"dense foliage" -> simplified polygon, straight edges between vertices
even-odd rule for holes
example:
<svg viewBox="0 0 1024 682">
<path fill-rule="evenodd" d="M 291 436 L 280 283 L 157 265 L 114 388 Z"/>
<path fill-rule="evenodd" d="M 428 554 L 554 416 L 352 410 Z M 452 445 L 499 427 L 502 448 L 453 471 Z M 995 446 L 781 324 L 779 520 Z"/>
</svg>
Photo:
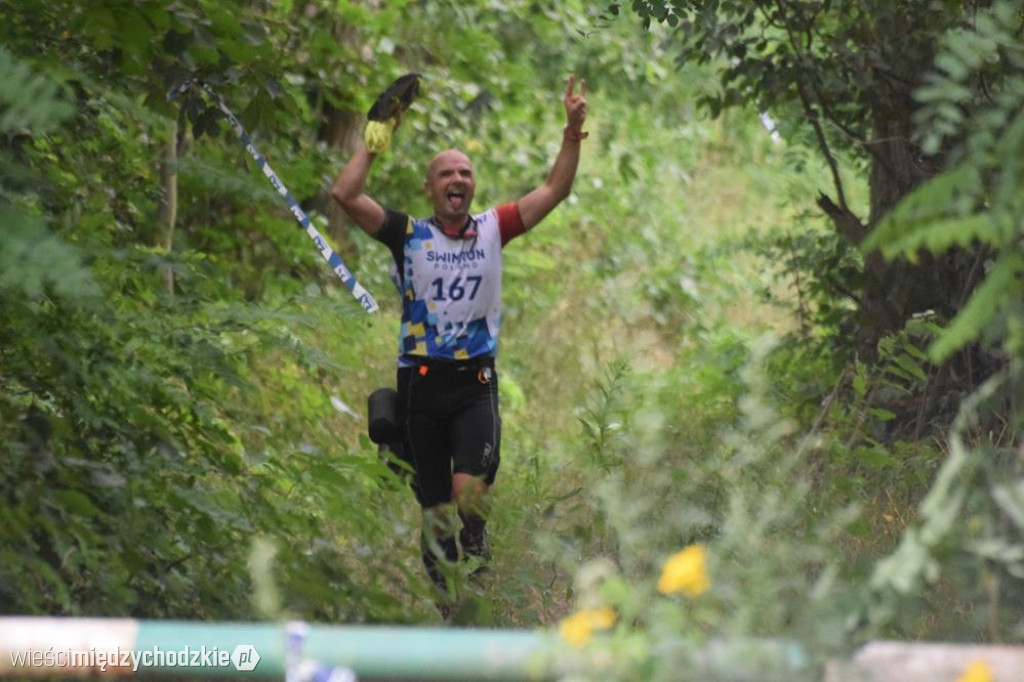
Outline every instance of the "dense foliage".
<svg viewBox="0 0 1024 682">
<path fill-rule="evenodd" d="M 424 91 L 371 176 L 370 192 L 383 203 L 422 214 L 421 173 L 431 154 L 449 145 L 466 149 L 476 162 L 479 207 L 519 196 L 542 180 L 561 140 L 561 92 L 571 71 L 589 80 L 591 134 L 571 199 L 505 254 L 502 354 L 503 466 L 493 498 L 494 569 L 483 582 L 460 578 L 462 625 L 568 627 L 558 666 L 593 679 L 763 678 L 766 669 L 699 654 L 710 640 L 738 644 L 752 636 L 794 641 L 807 656 L 797 671 L 776 650 L 756 659 L 785 677 L 816 676 L 818 663 L 875 636 L 1015 640 L 1021 637 L 1024 505 L 1018 437 L 1022 349 L 1021 174 L 1024 86 L 1019 3 L 739 2 L 662 3 L 476 2 L 18 2 L 0 0 L 0 397 L 0 608 L 4 613 L 216 619 L 299 618 L 340 622 L 436 623 L 418 557 L 418 512 L 404 483 L 382 464 L 364 433 L 368 392 L 392 382 L 398 308 L 385 273 L 389 255 L 339 217 L 324 192 L 358 138 L 365 111 L 380 88 L 405 71 L 422 72 Z M 167 92 L 193 76 L 207 80 L 234 110 L 270 163 L 384 309 L 369 317 L 339 284 L 209 100 L 196 89 L 170 102 Z M 915 265 L 939 263 L 964 276 L 931 307 L 906 306 L 850 343 L 856 323 L 869 320 L 889 274 L 916 288 Z M 685 547 L 706 548 L 707 563 L 667 578 L 662 568 Z M 927 161 L 910 175 L 887 174 L 886 156 Z M 776 120 L 781 140 L 761 126 L 762 111 Z"/>
<path fill-rule="evenodd" d="M 681 61 L 711 64 L 719 76 L 719 86 L 701 101 L 714 115 L 728 107 L 755 105 L 774 117 L 783 136 L 815 148 L 829 166 L 831 181 L 816 200 L 846 249 L 860 248 L 878 225 L 903 198 L 946 168 L 969 132 L 963 124 L 997 97 L 1011 110 L 1017 68 L 1012 55 L 1021 32 L 1018 3 L 936 2 L 861 0 L 794 2 L 783 0 L 680 2 L 643 0 L 629 4 L 648 26 L 655 20 L 671 27 L 671 43 Z M 988 255 L 965 238 L 933 251 L 924 250 L 911 260 L 886 260 L 867 243 L 861 268 L 831 268 L 823 278 L 804 263 L 805 276 L 823 283 L 826 315 L 836 317 L 831 301 L 844 298 L 852 303 L 840 317 L 844 335 L 856 339 L 859 352 L 870 352 L 881 336 L 901 328 L 912 316 L 932 312 L 944 323 L 952 318 L 979 282 L 979 266 Z M 977 353 L 973 360 L 949 365 L 960 375 L 943 377 L 971 386 L 981 382 L 999 362 Z M 866 201 L 858 202 L 852 188 L 861 183 L 868 185 Z M 610 13 L 621 14 L 624 3 L 609 3 Z M 936 68 L 947 78 L 936 81 Z"/>
</svg>

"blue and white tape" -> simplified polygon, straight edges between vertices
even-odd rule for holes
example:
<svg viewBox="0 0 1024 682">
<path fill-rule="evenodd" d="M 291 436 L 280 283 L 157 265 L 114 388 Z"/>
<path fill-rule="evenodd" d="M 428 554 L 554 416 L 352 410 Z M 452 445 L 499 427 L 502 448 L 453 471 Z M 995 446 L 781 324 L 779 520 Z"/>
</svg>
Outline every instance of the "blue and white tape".
<svg viewBox="0 0 1024 682">
<path fill-rule="evenodd" d="M 368 313 L 376 312 L 379 307 L 372 295 L 358 283 L 353 274 L 314 226 L 294 197 L 280 180 L 257 149 L 245 129 L 217 93 L 205 82 L 192 79 L 174 88 L 168 94 L 169 100 L 179 96 L 191 87 L 198 85 L 213 98 L 218 108 L 228 121 L 251 156 L 275 189 L 285 200 L 290 211 L 316 245 L 321 255 L 346 287 Z"/>
</svg>

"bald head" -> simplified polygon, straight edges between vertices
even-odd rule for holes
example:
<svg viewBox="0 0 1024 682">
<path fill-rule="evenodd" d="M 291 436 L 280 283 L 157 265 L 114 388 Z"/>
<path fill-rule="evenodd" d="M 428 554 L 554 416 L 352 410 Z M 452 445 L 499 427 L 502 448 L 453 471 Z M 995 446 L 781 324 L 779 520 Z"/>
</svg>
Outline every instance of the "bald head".
<svg viewBox="0 0 1024 682">
<path fill-rule="evenodd" d="M 468 214 L 475 192 L 475 178 L 471 161 L 466 154 L 458 150 L 450 149 L 438 153 L 428 164 L 424 188 L 434 207 L 435 216 L 445 224 L 460 227 Z"/>
<path fill-rule="evenodd" d="M 428 165 L 427 169 L 426 182 L 429 183 L 437 172 L 439 168 L 453 164 L 468 166 L 472 171 L 472 163 L 466 154 L 456 149 L 449 149 L 440 152 L 434 156 Z"/>
</svg>

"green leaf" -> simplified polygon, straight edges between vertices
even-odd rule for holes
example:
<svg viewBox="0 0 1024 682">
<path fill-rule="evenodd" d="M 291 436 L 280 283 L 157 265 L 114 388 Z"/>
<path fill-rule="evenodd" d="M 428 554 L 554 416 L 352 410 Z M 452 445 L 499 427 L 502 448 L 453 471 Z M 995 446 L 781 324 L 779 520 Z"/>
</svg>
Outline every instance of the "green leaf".
<svg viewBox="0 0 1024 682">
<path fill-rule="evenodd" d="M 965 80 L 969 73 L 969 69 L 967 65 L 956 56 L 949 53 L 940 53 L 936 58 L 935 63 L 937 67 L 943 70 L 952 78 L 956 80 Z"/>
<path fill-rule="evenodd" d="M 0 133 L 21 133 L 27 131 L 34 133 L 41 133 L 50 131 L 71 115 L 73 109 L 68 103 L 59 99 L 59 85 L 54 81 L 44 76 L 34 75 L 26 65 L 17 60 L 0 44 Z"/>
<path fill-rule="evenodd" d="M 999 506 L 1010 518 L 1018 528 L 1024 529 L 1024 482 L 1019 481 L 1014 484 L 1001 484 L 993 486 L 992 491 L 992 496 Z"/>
<path fill-rule="evenodd" d="M 883 218 L 879 225 L 872 230 L 861 245 L 862 252 L 869 252 L 878 249 L 893 255 L 905 254 L 923 245 L 927 238 L 925 233 L 933 223 L 948 220 L 961 220 L 962 218 L 951 218 L 949 214 L 955 198 L 963 194 L 975 194 L 981 190 L 980 172 L 974 166 L 964 163 L 943 172 L 923 184 L 902 199 L 898 205 Z M 961 228 L 951 228 L 952 237 L 970 240 L 971 234 Z M 985 227 L 980 222 L 972 227 L 976 229 Z M 970 217 L 977 220 L 977 216 Z"/>
<path fill-rule="evenodd" d="M 52 500 L 57 506 L 66 511 L 91 519 L 95 519 L 104 515 L 87 495 L 77 490 L 63 489 L 65 490 L 57 490 L 51 493 Z"/>
<path fill-rule="evenodd" d="M 969 71 L 974 70 L 981 66 L 987 55 L 995 47 L 995 43 L 985 40 L 975 33 L 959 32 L 954 32 L 949 35 L 947 46 L 950 50 Z"/>
<path fill-rule="evenodd" d="M 83 266 L 76 250 L 55 237 L 46 230 L 39 218 L 18 210 L 0 201 L 0 287 L 19 290 L 28 297 L 34 299 L 42 296 L 47 287 L 52 287 L 53 292 L 68 299 L 82 301 L 96 296 L 99 290 L 91 272 Z"/>
<path fill-rule="evenodd" d="M 877 470 L 896 467 L 899 463 L 897 459 L 884 449 L 880 448 L 861 448 L 856 451 L 856 457 L 857 461 L 866 467 Z"/>
<path fill-rule="evenodd" d="M 868 411 L 870 415 L 883 422 L 888 422 L 894 419 L 897 416 L 892 412 L 883 408 L 870 408 Z"/>
<path fill-rule="evenodd" d="M 1004 539 L 992 537 L 970 543 L 968 547 L 970 551 L 983 558 L 1002 563 L 1017 563 L 1024 560 L 1024 546 L 1015 543 L 1011 543 Z"/>
<path fill-rule="evenodd" d="M 931 359 L 937 364 L 944 362 L 952 353 L 980 336 L 988 322 L 1000 315 L 1004 304 L 1011 299 L 1024 295 L 1024 284 L 1020 278 L 1024 270 L 1024 255 L 1012 252 L 1004 252 L 999 257 L 981 285 L 976 290 L 968 302 L 930 347 L 928 352 Z"/>
<path fill-rule="evenodd" d="M 911 376 L 923 382 L 927 380 L 927 376 L 924 371 L 917 362 L 907 355 L 903 354 L 898 354 L 893 359 L 895 363 Z"/>
</svg>

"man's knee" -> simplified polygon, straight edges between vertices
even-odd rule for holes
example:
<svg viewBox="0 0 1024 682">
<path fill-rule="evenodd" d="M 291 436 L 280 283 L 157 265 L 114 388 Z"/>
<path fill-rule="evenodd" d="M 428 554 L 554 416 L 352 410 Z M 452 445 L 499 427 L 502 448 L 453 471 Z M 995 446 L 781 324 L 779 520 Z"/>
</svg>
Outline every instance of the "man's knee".
<svg viewBox="0 0 1024 682">
<path fill-rule="evenodd" d="M 436 538 L 443 538 L 454 536 L 456 528 L 455 514 L 451 505 L 447 504 L 441 504 L 429 507 L 422 508 L 422 526 L 424 535 Z"/>
<path fill-rule="evenodd" d="M 463 473 L 456 473 L 453 477 L 453 495 L 459 510 L 474 513 L 481 513 L 485 496 L 489 487 L 483 478 Z"/>
</svg>

